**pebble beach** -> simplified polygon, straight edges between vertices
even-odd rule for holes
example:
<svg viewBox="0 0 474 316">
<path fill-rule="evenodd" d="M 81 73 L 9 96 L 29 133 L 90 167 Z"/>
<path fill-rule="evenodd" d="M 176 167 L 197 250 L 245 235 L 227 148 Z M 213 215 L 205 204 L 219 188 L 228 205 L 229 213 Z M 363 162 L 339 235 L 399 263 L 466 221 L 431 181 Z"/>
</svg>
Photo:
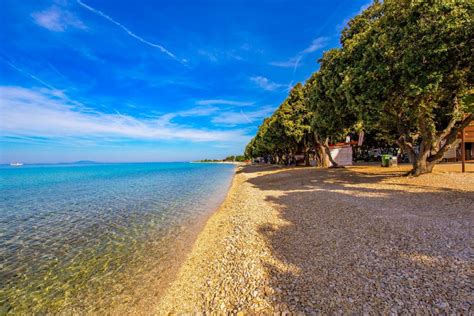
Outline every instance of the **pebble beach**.
<svg viewBox="0 0 474 316">
<path fill-rule="evenodd" d="M 266 166 L 239 166 L 226 199 L 217 212 L 212 215 L 197 239 L 175 278 L 161 298 L 156 310 L 158 314 L 215 312 L 238 313 L 268 313 L 281 312 L 304 313 L 449 313 L 469 314 L 472 310 L 473 233 L 474 209 L 474 165 L 467 165 L 467 173 L 461 174 L 459 164 L 437 165 L 433 173 L 414 178 L 403 176 L 409 166 L 383 168 L 373 165 L 348 167 L 339 169 L 285 168 Z"/>
</svg>

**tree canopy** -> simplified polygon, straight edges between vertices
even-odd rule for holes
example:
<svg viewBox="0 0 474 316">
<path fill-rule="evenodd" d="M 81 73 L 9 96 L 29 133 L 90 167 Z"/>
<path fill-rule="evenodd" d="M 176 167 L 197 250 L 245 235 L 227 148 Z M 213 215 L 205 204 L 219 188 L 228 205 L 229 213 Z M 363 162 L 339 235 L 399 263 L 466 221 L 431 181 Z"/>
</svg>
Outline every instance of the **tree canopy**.
<svg viewBox="0 0 474 316">
<path fill-rule="evenodd" d="M 250 142 L 247 146 L 244 154 L 248 157 L 264 157 L 273 162 L 280 162 L 287 163 L 294 161 L 294 157 L 298 151 L 302 151 L 305 155 L 306 160 L 309 165 L 309 158 L 308 153 L 314 143 L 311 129 L 312 113 L 306 103 L 304 87 L 301 83 L 297 83 L 291 90 L 288 97 L 269 118 L 265 119 L 259 129 L 256 136 Z"/>
<path fill-rule="evenodd" d="M 472 121 L 472 103 L 466 102 L 466 97 L 472 88 L 473 34 L 472 14 L 474 6 L 472 1 L 434 1 L 389 0 L 382 2 L 377 2 L 351 21 L 341 35 L 342 50 L 347 57 L 343 85 L 349 105 L 362 119 L 366 128 L 377 128 L 387 140 L 394 141 L 409 154 L 414 166 L 413 173 L 417 174 L 430 171 L 435 163 L 441 159 L 446 151 L 454 143 L 458 130 Z"/>
<path fill-rule="evenodd" d="M 458 132 L 473 119 L 473 76 L 472 68 L 474 48 L 472 15 L 474 11 L 474 2 L 465 0 L 436 0 L 428 1 L 406 0 L 387 0 L 376 2 L 350 21 L 341 33 L 341 47 L 327 51 L 319 61 L 320 69 L 311 76 L 304 86 L 298 83 L 271 117 L 264 121 L 255 138 L 247 145 L 246 155 L 250 157 L 263 156 L 273 156 L 278 163 L 279 157 L 286 161 L 297 151 L 324 147 L 329 155 L 328 144 L 342 140 L 347 133 L 363 129 L 379 136 L 389 143 L 395 143 L 408 154 L 413 165 L 412 174 L 416 175 L 431 171 L 447 150 L 456 143 Z"/>
</svg>

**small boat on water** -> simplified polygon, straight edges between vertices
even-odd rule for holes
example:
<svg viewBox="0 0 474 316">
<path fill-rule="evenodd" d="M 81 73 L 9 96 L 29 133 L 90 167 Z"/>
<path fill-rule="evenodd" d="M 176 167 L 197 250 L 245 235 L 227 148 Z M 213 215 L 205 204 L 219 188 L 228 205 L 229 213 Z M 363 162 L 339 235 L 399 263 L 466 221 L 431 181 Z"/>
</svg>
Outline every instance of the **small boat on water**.
<svg viewBox="0 0 474 316">
<path fill-rule="evenodd" d="M 14 162 L 9 164 L 11 165 L 9 166 L 16 167 L 23 166 L 23 163 L 18 162 Z"/>
</svg>

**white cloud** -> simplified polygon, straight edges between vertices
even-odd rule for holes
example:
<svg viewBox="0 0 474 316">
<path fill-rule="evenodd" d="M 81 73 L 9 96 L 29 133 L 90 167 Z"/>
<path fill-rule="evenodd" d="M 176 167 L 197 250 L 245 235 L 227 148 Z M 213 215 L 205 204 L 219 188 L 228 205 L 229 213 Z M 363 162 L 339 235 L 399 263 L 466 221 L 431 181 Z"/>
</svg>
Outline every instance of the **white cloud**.
<svg viewBox="0 0 474 316">
<path fill-rule="evenodd" d="M 326 46 L 327 44 L 328 38 L 324 37 L 317 37 L 319 38 L 314 39 L 310 45 L 300 53 L 300 54 L 304 55 L 318 50 Z"/>
<path fill-rule="evenodd" d="M 282 61 L 270 62 L 270 66 L 271 65 L 278 67 L 289 68 L 294 68 L 295 71 L 299 64 L 299 63 L 304 56 L 311 53 L 316 51 L 326 46 L 328 41 L 328 38 L 324 37 L 318 37 L 312 41 L 310 45 L 303 50 L 299 52 L 296 56 L 292 57 L 286 61 Z"/>
<path fill-rule="evenodd" d="M 262 119 L 274 111 L 274 108 L 270 106 L 267 106 L 260 109 L 253 111 L 247 111 L 245 112 L 241 110 L 237 112 L 235 111 L 223 112 L 213 118 L 211 122 L 218 124 L 233 125 L 246 124 L 250 124 Z"/>
<path fill-rule="evenodd" d="M 186 110 L 180 111 L 175 113 L 175 117 L 180 116 L 184 117 L 193 116 L 208 116 L 212 114 L 213 114 L 219 110 L 217 107 L 207 106 L 203 106 L 201 107 L 197 107 Z"/>
<path fill-rule="evenodd" d="M 265 90 L 272 91 L 273 91 L 280 88 L 285 87 L 285 86 L 286 85 L 273 82 L 267 78 L 262 76 L 254 76 L 250 78 L 251 81 L 257 85 Z"/>
<path fill-rule="evenodd" d="M 27 89 L 22 87 L 0 86 L 0 110 L 1 116 L 0 127 L 0 135 L 23 137 L 28 136 L 58 138 L 73 137 L 81 138 L 86 137 L 97 139 L 129 138 L 134 139 L 178 139 L 199 142 L 214 142 L 218 141 L 237 142 L 242 142 L 248 139 L 243 130 L 214 130 L 194 128 L 181 124 L 172 123 L 171 119 L 177 116 L 198 115 L 196 111 L 186 111 L 167 114 L 153 118 L 138 118 L 118 113 L 106 113 L 95 111 L 77 102 L 70 100 L 60 91 L 48 89 Z M 207 115 L 212 112 L 209 108 L 207 113 L 200 112 L 201 115 Z"/>
<path fill-rule="evenodd" d="M 48 9 L 43 11 L 33 13 L 32 16 L 36 24 L 37 24 L 51 31 L 56 32 L 64 32 L 67 28 L 87 29 L 83 22 L 70 12 L 64 9 L 60 8 L 56 6 L 53 6 Z"/>
<path fill-rule="evenodd" d="M 215 64 L 228 61 L 231 60 L 242 61 L 244 58 L 240 55 L 234 50 L 218 52 L 216 51 L 213 52 L 200 49 L 197 53 L 202 56 L 210 62 Z"/>
<path fill-rule="evenodd" d="M 197 54 L 201 56 L 206 60 L 214 64 L 232 61 L 243 61 L 248 54 L 250 50 L 250 46 L 246 43 L 239 46 L 235 43 L 233 47 L 228 47 L 218 48 L 214 45 L 215 46 L 207 46 L 201 47 L 197 50 Z"/>
<path fill-rule="evenodd" d="M 218 58 L 216 53 L 201 49 L 199 51 L 198 49 L 198 54 L 203 56 L 205 57 L 210 61 L 214 63 L 216 63 L 218 62 Z"/>
<path fill-rule="evenodd" d="M 185 59 L 178 59 L 175 55 L 163 46 L 159 44 L 153 43 L 144 39 L 131 31 L 126 27 L 101 11 L 94 8 L 86 4 L 80 0 L 76 0 L 78 4 L 91 12 L 105 19 L 119 27 L 126 33 L 133 38 L 147 45 L 152 47 L 157 48 L 163 53 L 176 60 L 182 63 L 186 63 L 188 61 Z"/>
<path fill-rule="evenodd" d="M 253 102 L 235 101 L 231 100 L 217 99 L 208 99 L 206 100 L 200 100 L 196 102 L 196 104 L 201 105 L 222 105 L 241 106 L 249 106 L 254 104 Z"/>
<path fill-rule="evenodd" d="M 51 85 L 34 75 L 27 71 L 19 67 L 13 63 L 7 60 L 0 56 L 0 60 L 1 60 L 14 69 L 20 73 L 28 77 L 45 86 L 52 90 L 55 90 L 55 88 Z"/>
<path fill-rule="evenodd" d="M 299 60 L 299 58 L 293 57 L 286 61 L 284 61 L 270 62 L 270 65 L 278 67 L 287 68 L 293 68 L 298 64 Z"/>
</svg>

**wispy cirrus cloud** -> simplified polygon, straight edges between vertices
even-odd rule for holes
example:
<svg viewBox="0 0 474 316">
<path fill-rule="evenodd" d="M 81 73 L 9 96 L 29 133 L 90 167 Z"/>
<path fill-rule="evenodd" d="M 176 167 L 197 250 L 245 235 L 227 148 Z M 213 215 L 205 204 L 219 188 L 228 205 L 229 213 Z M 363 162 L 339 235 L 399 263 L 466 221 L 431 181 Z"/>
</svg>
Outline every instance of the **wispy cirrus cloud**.
<svg viewBox="0 0 474 316">
<path fill-rule="evenodd" d="M 285 87 L 287 85 L 274 82 L 265 77 L 261 76 L 254 76 L 250 78 L 251 83 L 252 82 L 261 88 L 268 91 L 272 91 Z"/>
<path fill-rule="evenodd" d="M 254 104 L 254 102 L 238 101 L 231 100 L 217 99 L 207 99 L 205 100 L 200 100 L 196 102 L 196 104 L 201 105 L 221 105 L 240 106 L 249 106 Z"/>
<path fill-rule="evenodd" d="M 219 108 L 212 106 L 199 106 L 201 107 L 196 107 L 181 111 L 175 112 L 176 116 L 186 117 L 193 116 L 208 116 L 213 114 L 220 110 L 219 109 Z"/>
<path fill-rule="evenodd" d="M 204 57 L 213 63 L 217 63 L 219 59 L 218 58 L 217 54 L 215 52 L 207 51 L 209 50 L 200 49 L 196 52 L 200 55 Z"/>
<path fill-rule="evenodd" d="M 292 68 L 299 63 L 300 57 L 293 57 L 285 61 L 280 61 L 270 62 L 269 64 L 273 66 L 285 68 Z"/>
<path fill-rule="evenodd" d="M 7 64 L 8 65 L 12 68 L 25 76 L 30 78 L 34 80 L 44 86 L 52 90 L 56 90 L 57 92 L 57 89 L 48 83 L 24 69 L 16 65 L 12 62 L 0 56 L 0 60 Z"/>
<path fill-rule="evenodd" d="M 218 113 L 220 114 L 212 118 L 212 122 L 218 124 L 233 126 L 243 124 L 251 124 L 257 121 L 262 119 L 274 111 L 274 107 L 270 106 L 266 106 L 254 111 L 242 111 L 244 110 L 236 111 L 229 111 Z"/>
<path fill-rule="evenodd" d="M 308 54 L 318 50 L 326 46 L 327 44 L 328 38 L 324 37 L 317 37 L 319 38 L 314 39 L 311 44 L 300 53 L 302 55 Z"/>
<path fill-rule="evenodd" d="M 119 138 L 124 139 L 161 140 L 184 140 L 196 142 L 242 142 L 248 139 L 244 131 L 239 129 L 225 130 L 195 128 L 180 124 L 176 124 L 171 121 L 175 116 L 197 115 L 197 110 L 185 112 L 171 113 L 153 118 L 138 118 L 118 113 L 104 113 L 93 110 L 78 102 L 69 99 L 60 91 L 48 89 L 31 89 L 15 86 L 0 86 L 0 111 L 2 115 L 0 137 L 26 137 L 30 136 L 52 138 L 82 138 L 87 137 L 99 140 Z M 209 115 L 214 110 L 209 111 L 200 115 Z"/>
<path fill-rule="evenodd" d="M 49 30 L 55 32 L 64 32 L 67 28 L 87 29 L 86 25 L 71 12 L 63 8 L 57 6 L 53 6 L 43 11 L 37 12 L 32 13 L 31 15 L 34 20 L 36 24 Z"/>
<path fill-rule="evenodd" d="M 285 61 L 280 61 L 270 62 L 270 66 L 271 65 L 278 67 L 289 68 L 294 68 L 294 72 L 296 70 L 300 62 L 304 57 L 306 55 L 316 51 L 326 46 L 328 42 L 329 39 L 326 37 L 318 37 L 313 40 L 310 45 L 301 51 L 295 56 Z"/>
<path fill-rule="evenodd" d="M 122 24 L 101 11 L 86 4 L 80 0 L 76 0 L 78 4 L 89 11 L 103 18 L 117 26 L 123 30 L 127 34 L 133 38 L 149 46 L 154 48 L 158 48 L 161 52 L 167 55 L 173 59 L 182 63 L 187 63 L 187 59 L 181 59 L 177 58 L 175 54 L 170 51 L 163 46 L 159 44 L 151 42 L 136 34 L 130 30 Z"/>
<path fill-rule="evenodd" d="M 202 49 L 202 48 L 197 51 L 197 54 L 203 57 L 212 63 L 219 63 L 225 61 L 241 61 L 244 59 L 241 53 L 242 53 L 243 49 L 242 48 L 238 49 L 224 49 L 220 50 L 208 48 L 209 49 Z"/>
</svg>

